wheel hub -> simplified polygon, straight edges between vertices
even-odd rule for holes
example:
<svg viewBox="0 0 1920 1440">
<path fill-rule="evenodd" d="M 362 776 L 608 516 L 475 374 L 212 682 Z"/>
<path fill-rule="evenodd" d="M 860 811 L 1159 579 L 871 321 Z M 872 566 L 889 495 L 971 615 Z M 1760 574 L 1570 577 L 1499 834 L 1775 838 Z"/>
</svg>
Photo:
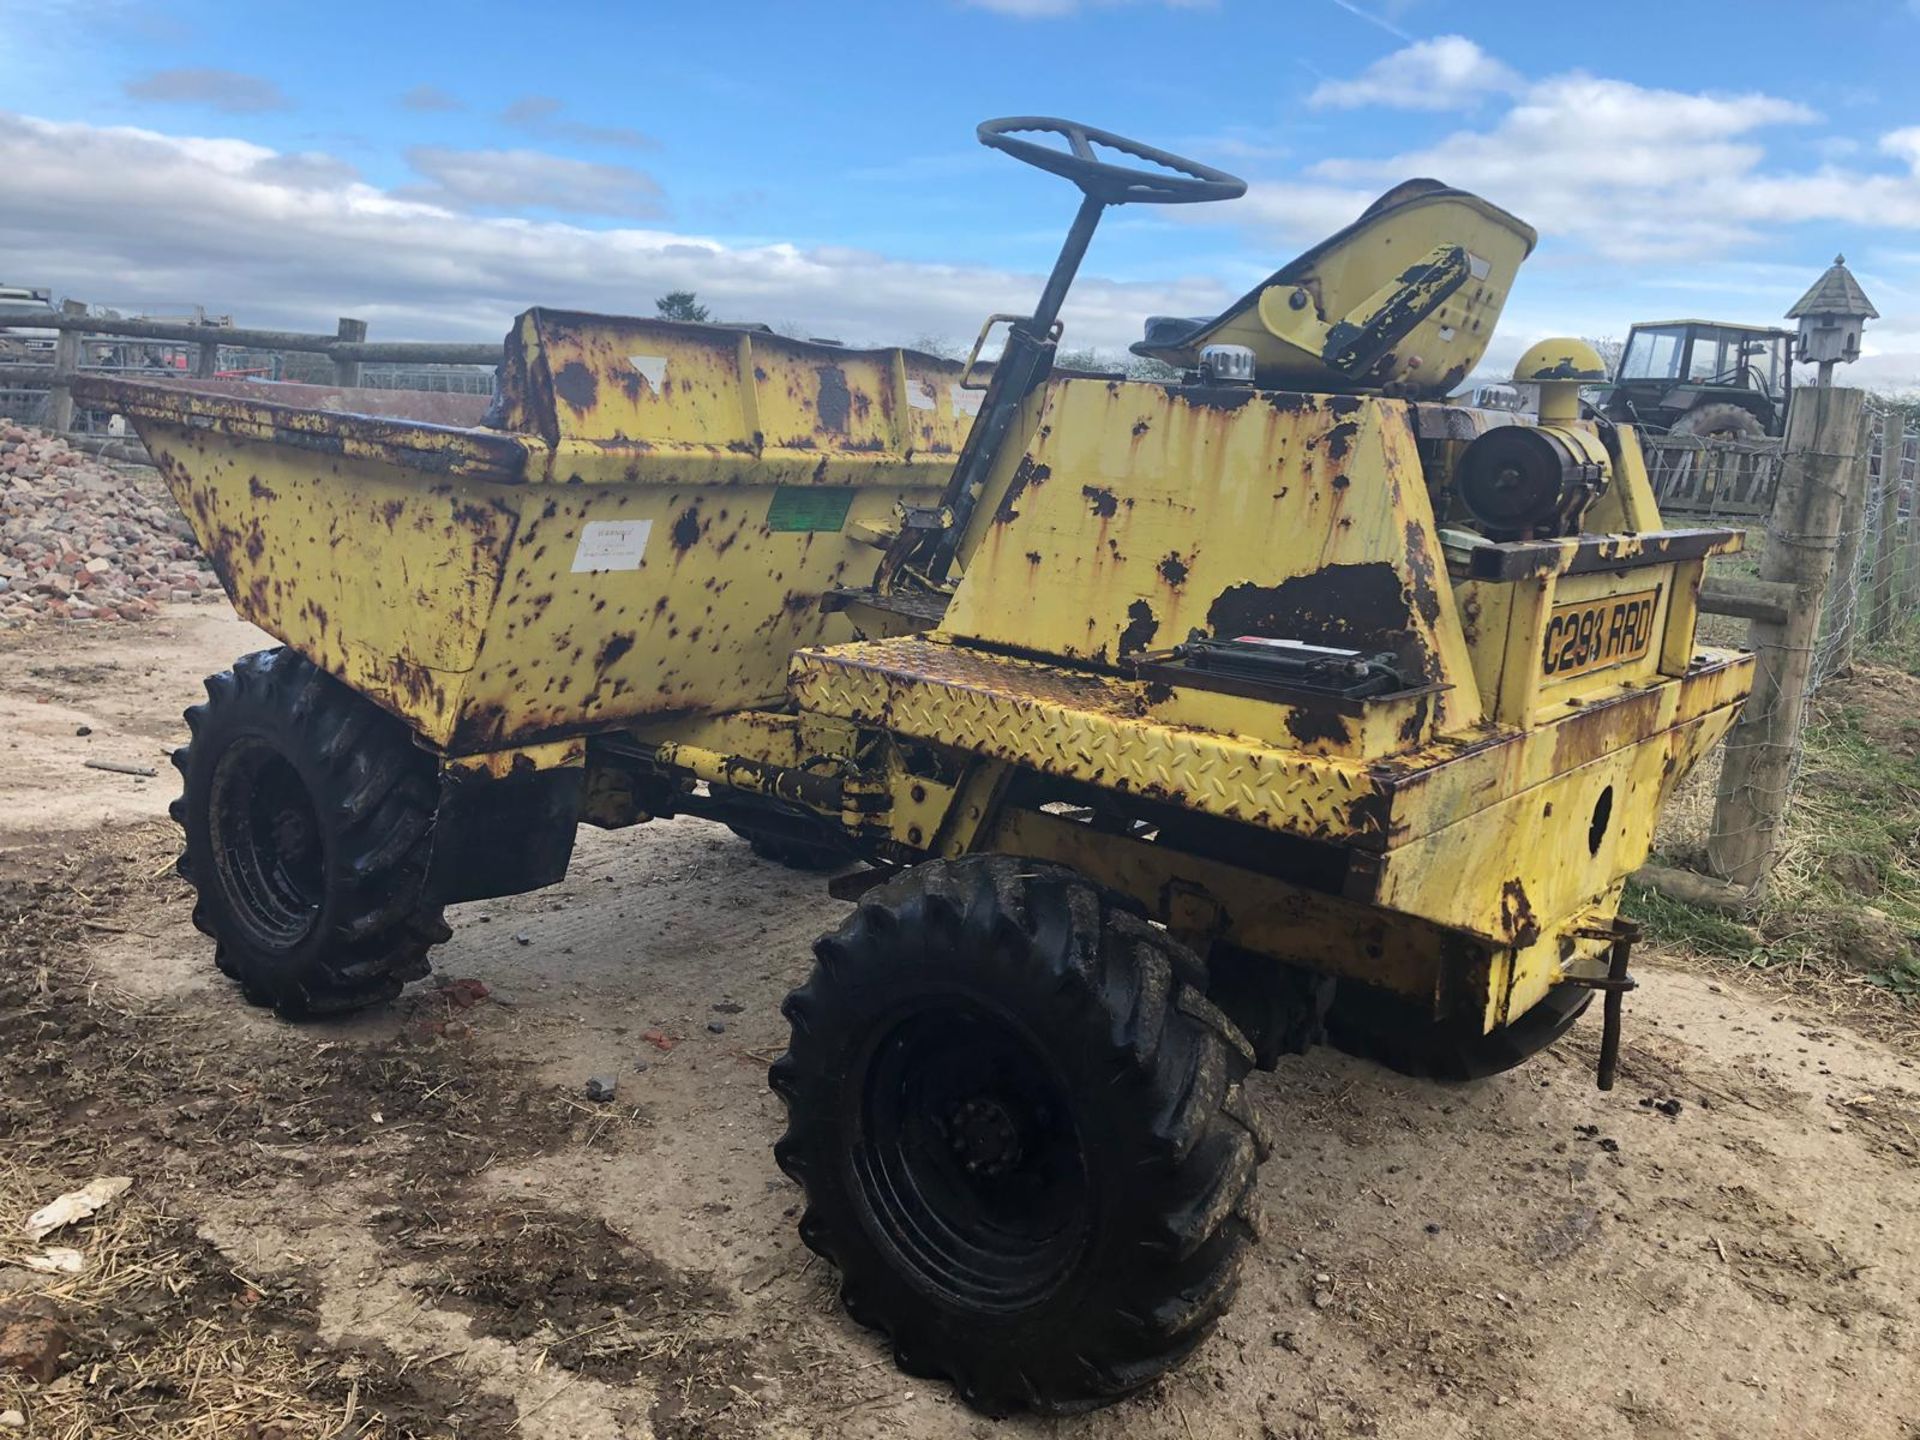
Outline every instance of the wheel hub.
<svg viewBox="0 0 1920 1440">
<path fill-rule="evenodd" d="M 853 1166 L 869 1227 L 923 1282 L 953 1305 L 987 1313 L 1008 1313 L 1040 1302 L 1070 1275 L 1086 1240 L 1090 1202 L 1085 1163 L 1063 1081 L 1044 1049 L 1001 1015 L 951 999 L 901 1020 L 877 1042 L 857 1081 L 859 1116 Z"/>
<path fill-rule="evenodd" d="M 951 1151 L 968 1173 L 992 1177 L 1006 1174 L 1020 1163 L 1023 1149 L 1019 1126 L 1006 1106 L 993 1097 L 973 1097 L 962 1102 L 949 1111 L 944 1128 Z"/>
</svg>

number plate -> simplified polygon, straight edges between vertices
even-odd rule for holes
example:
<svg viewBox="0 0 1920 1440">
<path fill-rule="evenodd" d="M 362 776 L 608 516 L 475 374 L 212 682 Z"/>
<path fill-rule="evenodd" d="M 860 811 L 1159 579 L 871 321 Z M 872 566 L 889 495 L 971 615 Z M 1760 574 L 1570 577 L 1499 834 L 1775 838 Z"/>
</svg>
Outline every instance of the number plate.
<svg viewBox="0 0 1920 1440">
<path fill-rule="evenodd" d="M 1644 657 L 1652 642 L 1660 588 L 1559 605 L 1553 609 L 1546 631 L 1543 653 L 1543 676 L 1551 680 L 1603 669 Z"/>
</svg>

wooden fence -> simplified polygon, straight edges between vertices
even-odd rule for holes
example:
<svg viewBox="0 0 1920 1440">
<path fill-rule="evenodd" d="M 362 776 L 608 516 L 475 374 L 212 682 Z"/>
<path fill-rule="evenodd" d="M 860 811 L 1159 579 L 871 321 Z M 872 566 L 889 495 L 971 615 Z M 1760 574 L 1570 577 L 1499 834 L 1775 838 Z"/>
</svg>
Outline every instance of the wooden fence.
<svg viewBox="0 0 1920 1440">
<path fill-rule="evenodd" d="M 1757 657 L 1753 692 L 1725 743 L 1705 851 L 1705 874 L 1648 866 L 1641 878 L 1681 900 L 1739 911 L 1757 902 L 1771 869 L 1801 761 L 1809 703 L 1821 683 L 1849 665 L 1857 643 L 1884 642 L 1920 620 L 1920 440 L 1901 412 L 1876 405 L 1859 389 L 1807 389 L 1798 393 L 1787 437 L 1774 458 L 1764 511 L 1684 510 L 1687 499 L 1711 505 L 1734 497 L 1710 484 L 1661 495 L 1662 512 L 1751 516 L 1766 532 L 1755 575 L 1713 574 L 1701 590 L 1702 611 L 1749 621 L 1745 644 Z M 1760 466 L 1755 446 L 1731 446 L 1726 474 Z M 1692 460 L 1692 474 L 1721 474 L 1714 458 Z M 1685 452 L 1711 457 L 1696 447 L 1714 443 L 1692 441 Z M 1738 503 L 1755 504 L 1756 491 L 1747 491 Z"/>
<path fill-rule="evenodd" d="M 0 362 L 0 385 L 29 390 L 46 387 L 48 427 L 61 435 L 73 431 L 74 409 L 70 383 L 77 373 L 122 369 L 119 365 L 88 363 L 88 342 L 111 338 L 195 347 L 193 376 L 205 380 L 221 376 L 221 349 L 320 356 L 330 363 L 335 388 L 361 388 L 367 364 L 497 366 L 504 356 L 501 343 L 369 342 L 366 321 L 342 317 L 332 335 L 160 320 L 108 318 L 90 315 L 86 304 L 68 299 L 59 311 L 0 309 L 0 333 L 12 330 L 56 332 L 51 362 Z"/>
</svg>

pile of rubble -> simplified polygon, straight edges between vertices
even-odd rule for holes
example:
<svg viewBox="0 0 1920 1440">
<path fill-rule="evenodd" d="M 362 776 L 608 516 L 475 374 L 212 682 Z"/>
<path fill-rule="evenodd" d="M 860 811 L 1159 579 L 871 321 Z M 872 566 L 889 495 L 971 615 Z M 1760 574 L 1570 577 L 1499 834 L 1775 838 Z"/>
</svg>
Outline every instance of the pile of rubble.
<svg viewBox="0 0 1920 1440">
<path fill-rule="evenodd" d="M 43 619 L 112 621 L 137 620 L 155 616 L 161 603 L 190 601 L 220 590 L 184 519 L 153 471 L 111 465 L 73 450 L 64 441 L 37 429 L 0 421 L 0 628 Z"/>
</svg>

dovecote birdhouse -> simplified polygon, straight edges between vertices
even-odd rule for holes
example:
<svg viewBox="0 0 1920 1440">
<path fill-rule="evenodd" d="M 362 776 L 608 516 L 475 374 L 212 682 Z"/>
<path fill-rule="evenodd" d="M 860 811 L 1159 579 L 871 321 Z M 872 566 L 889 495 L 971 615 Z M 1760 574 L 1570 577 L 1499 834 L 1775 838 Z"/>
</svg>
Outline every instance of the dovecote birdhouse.
<svg viewBox="0 0 1920 1440">
<path fill-rule="evenodd" d="M 1837 362 L 1851 362 L 1859 358 L 1864 321 L 1880 317 L 1845 264 L 1843 256 L 1837 256 L 1834 263 L 1786 315 L 1798 321 L 1796 360 L 1828 367 Z"/>
</svg>

